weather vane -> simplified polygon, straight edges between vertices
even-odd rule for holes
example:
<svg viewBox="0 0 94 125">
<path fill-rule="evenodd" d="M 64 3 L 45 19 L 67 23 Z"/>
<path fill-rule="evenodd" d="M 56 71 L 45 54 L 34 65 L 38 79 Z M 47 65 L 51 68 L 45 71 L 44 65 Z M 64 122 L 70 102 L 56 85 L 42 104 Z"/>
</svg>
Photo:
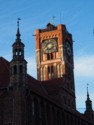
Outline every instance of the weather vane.
<svg viewBox="0 0 94 125">
<path fill-rule="evenodd" d="M 87 91 L 88 93 L 88 88 L 89 84 L 87 82 Z"/>
<path fill-rule="evenodd" d="M 19 21 L 22 19 L 18 18 L 17 21 L 18 19 L 17 23 L 19 29 Z"/>
<path fill-rule="evenodd" d="M 54 22 L 55 16 L 52 16 L 52 24 L 54 24 Z"/>
</svg>

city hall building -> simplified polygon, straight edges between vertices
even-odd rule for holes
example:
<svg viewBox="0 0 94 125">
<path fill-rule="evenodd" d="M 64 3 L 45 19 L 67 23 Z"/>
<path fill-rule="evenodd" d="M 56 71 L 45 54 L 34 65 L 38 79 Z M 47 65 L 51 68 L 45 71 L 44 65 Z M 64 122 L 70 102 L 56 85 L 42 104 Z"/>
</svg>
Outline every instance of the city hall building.
<svg viewBox="0 0 94 125">
<path fill-rule="evenodd" d="M 25 60 L 24 53 L 24 48 L 25 46 L 20 37 L 19 21 L 18 19 L 16 38 L 12 45 L 12 58 L 10 62 L 5 59 L 3 58 L 5 57 L 0 57 L 0 125 L 94 125 L 94 112 L 92 108 L 92 102 L 90 99 L 88 89 L 87 90 L 86 110 L 83 114 L 78 111 L 77 112 L 76 105 L 75 88 L 74 77 L 74 66 L 73 47 L 73 43 L 72 34 L 69 33 L 65 25 L 61 24 L 57 26 L 53 25 L 54 24 L 48 23 L 47 26 L 43 29 L 39 29 L 35 30 L 35 34 L 36 54 L 37 76 L 37 80 L 28 74 L 27 73 L 27 61 Z M 31 69 L 32 71 L 32 66 Z"/>
</svg>

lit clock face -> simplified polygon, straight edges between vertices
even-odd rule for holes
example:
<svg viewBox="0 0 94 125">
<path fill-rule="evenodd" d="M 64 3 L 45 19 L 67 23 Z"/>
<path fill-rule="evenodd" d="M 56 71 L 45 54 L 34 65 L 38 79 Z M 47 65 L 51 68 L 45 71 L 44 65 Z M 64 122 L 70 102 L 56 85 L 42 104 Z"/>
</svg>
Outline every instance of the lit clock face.
<svg viewBox="0 0 94 125">
<path fill-rule="evenodd" d="M 57 51 L 57 40 L 55 39 L 48 39 L 42 42 L 42 47 L 43 53 L 47 54 L 48 53 L 58 52 Z"/>
<path fill-rule="evenodd" d="M 69 42 L 67 40 L 66 45 L 66 49 L 68 56 L 71 56 L 72 54 L 71 46 Z"/>
</svg>

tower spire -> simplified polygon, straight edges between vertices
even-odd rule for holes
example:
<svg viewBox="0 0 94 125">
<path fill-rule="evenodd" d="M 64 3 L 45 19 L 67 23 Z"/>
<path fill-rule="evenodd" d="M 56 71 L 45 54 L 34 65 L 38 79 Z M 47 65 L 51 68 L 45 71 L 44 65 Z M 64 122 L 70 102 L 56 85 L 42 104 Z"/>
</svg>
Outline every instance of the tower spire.
<svg viewBox="0 0 94 125">
<path fill-rule="evenodd" d="M 19 40 L 21 35 L 20 36 L 19 24 L 21 19 L 19 17 L 17 20 L 17 32 L 16 36 L 17 38 L 17 42 Z"/>
<path fill-rule="evenodd" d="M 86 110 L 92 110 L 92 101 L 91 101 L 89 96 L 88 85 L 90 84 L 87 84 L 87 95 L 86 106 Z"/>
<path fill-rule="evenodd" d="M 90 84 L 87 84 L 87 96 L 86 105 L 85 116 L 90 120 L 94 120 L 94 111 L 92 109 L 92 101 L 91 101 L 89 96 L 88 85 Z"/>
<path fill-rule="evenodd" d="M 88 88 L 89 84 L 87 84 L 87 100 L 89 100 L 89 93 Z"/>
</svg>

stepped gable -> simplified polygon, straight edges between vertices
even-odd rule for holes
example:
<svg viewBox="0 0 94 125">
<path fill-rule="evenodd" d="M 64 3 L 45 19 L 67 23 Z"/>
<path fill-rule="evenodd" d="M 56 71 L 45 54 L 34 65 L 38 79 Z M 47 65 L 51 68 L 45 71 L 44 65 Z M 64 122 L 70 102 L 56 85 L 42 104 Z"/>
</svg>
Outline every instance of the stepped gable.
<svg viewBox="0 0 94 125">
<path fill-rule="evenodd" d="M 10 73 L 9 68 L 10 64 L 7 60 L 2 57 L 0 57 L 0 88 L 4 88 L 4 87 L 8 86 L 9 82 Z"/>
</svg>

